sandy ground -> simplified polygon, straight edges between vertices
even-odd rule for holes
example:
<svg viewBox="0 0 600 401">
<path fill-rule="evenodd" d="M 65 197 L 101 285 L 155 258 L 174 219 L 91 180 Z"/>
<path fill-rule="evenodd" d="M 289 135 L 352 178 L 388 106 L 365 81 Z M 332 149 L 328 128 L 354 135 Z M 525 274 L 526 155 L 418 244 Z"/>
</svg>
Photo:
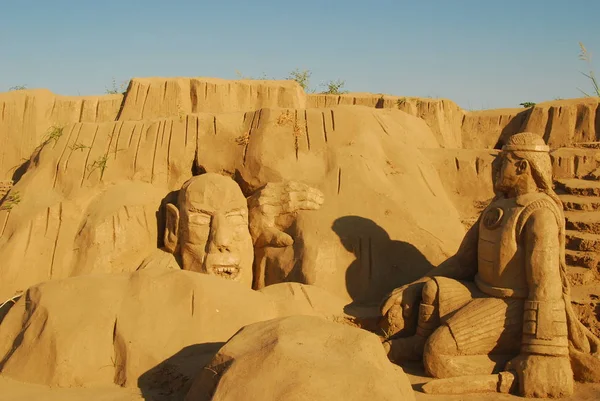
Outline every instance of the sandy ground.
<svg viewBox="0 0 600 401">
<path fill-rule="evenodd" d="M 44 386 L 24 383 L 0 376 L 0 400 L 5 401 L 138 401 L 183 401 L 179 399 L 174 399 L 170 397 L 151 396 L 143 397 L 139 389 L 127 389 L 116 386 L 91 388 L 52 388 Z M 525 398 L 494 393 L 446 396 L 436 396 L 424 394 L 419 391 L 421 385 L 430 379 L 422 376 L 422 369 L 418 366 L 407 366 L 405 370 L 414 388 L 417 401 L 439 401 L 443 400 L 454 401 L 510 401 L 521 400 Z M 600 384 L 576 384 L 576 393 L 571 397 L 562 400 L 566 401 L 595 401 L 600 400 Z"/>
<path fill-rule="evenodd" d="M 526 398 L 509 395 L 494 393 L 459 395 L 430 395 L 420 392 L 421 385 L 432 379 L 424 376 L 423 365 L 415 364 L 413 365 L 404 366 L 405 373 L 407 374 L 415 392 L 416 400 L 419 401 L 481 401 L 508 401 L 525 400 Z M 575 393 L 572 397 L 560 399 L 563 401 L 596 401 L 600 400 L 600 384 L 584 384 L 576 383 L 576 388 Z"/>
<path fill-rule="evenodd" d="M 52 388 L 44 386 L 19 382 L 11 379 L 0 376 L 0 400 L 5 401 L 106 401 L 144 401 L 139 389 L 127 389 L 116 386 L 111 387 L 89 388 Z"/>
</svg>

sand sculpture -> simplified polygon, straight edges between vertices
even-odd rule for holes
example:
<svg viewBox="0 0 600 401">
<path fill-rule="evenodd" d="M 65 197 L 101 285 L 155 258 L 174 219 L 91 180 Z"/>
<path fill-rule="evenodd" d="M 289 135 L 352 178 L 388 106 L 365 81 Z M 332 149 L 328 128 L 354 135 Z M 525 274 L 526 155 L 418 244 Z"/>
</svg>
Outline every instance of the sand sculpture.
<svg viewBox="0 0 600 401">
<path fill-rule="evenodd" d="M 253 247 L 290 246 L 295 240 L 283 231 L 292 224 L 296 213 L 301 210 L 317 210 L 324 201 L 321 191 L 296 182 L 270 183 L 246 199 L 235 181 L 221 174 L 205 173 L 191 178 L 182 185 L 176 204 L 166 203 L 165 248 L 169 253 L 159 250 L 133 273 L 89 275 L 51 281 L 31 287 L 9 312 L 0 328 L 0 371 L 9 377 L 52 386 L 79 386 L 85 383 L 137 386 L 150 393 L 154 387 L 190 400 L 213 399 L 239 399 L 228 390 L 229 379 L 240 380 L 235 370 L 217 368 L 225 376 L 207 375 L 203 367 L 219 347 L 212 345 L 195 349 L 195 342 L 210 339 L 225 342 L 233 333 L 231 349 L 241 350 L 241 364 L 255 365 L 257 356 L 266 360 L 259 365 L 269 366 L 272 358 L 281 362 L 273 368 L 280 369 L 285 359 L 290 365 L 286 370 L 292 384 L 278 378 L 269 398 L 260 392 L 252 395 L 261 399 L 292 399 L 308 391 L 313 399 L 328 399 L 340 389 L 325 387 L 326 379 L 316 384 L 310 377 L 315 371 L 304 366 L 320 359 L 319 353 L 309 352 L 303 360 L 297 359 L 297 337 L 308 341 L 307 347 L 324 349 L 334 363 L 322 366 L 323 372 L 334 373 L 326 367 L 345 366 L 355 359 L 354 350 L 348 349 L 337 355 L 348 342 L 366 351 L 361 372 L 348 370 L 349 378 L 362 377 L 370 382 L 359 392 L 348 390 L 343 399 L 362 399 L 364 393 L 374 394 L 383 399 L 415 399 L 403 370 L 390 365 L 376 335 L 339 323 L 351 317 L 344 313 L 344 303 L 316 287 L 294 283 L 273 284 L 257 292 L 251 290 Z M 249 328 L 235 335 L 234 329 L 252 324 L 259 328 L 258 333 Z M 71 306 L 70 301 L 84 292 L 86 300 Z M 102 313 L 88 313 L 93 305 L 103 304 Z M 292 329 L 286 327 L 286 317 L 295 317 Z M 77 357 L 91 342 L 95 349 Z M 184 356 L 173 355 L 169 350 L 181 348 Z M 249 391 L 237 385 L 237 393 Z M 152 343 L 170 344 L 155 348 Z M 147 332 L 138 327 L 154 327 Z M 59 334 L 67 331 L 72 332 L 67 337 Z M 259 329 L 263 326 L 270 329 L 265 333 Z M 251 389 L 255 381 L 246 380 Z M 300 315 L 313 317 L 306 321 Z M 172 322 L 165 327 L 164 320 Z"/>
<path fill-rule="evenodd" d="M 502 371 L 497 377 L 497 391 L 508 392 L 518 383 L 518 393 L 527 397 L 563 397 L 573 393 L 573 376 L 580 380 L 598 380 L 600 361 L 596 356 L 600 340 L 579 322 L 571 307 L 564 255 L 564 218 L 560 201 L 552 188 L 552 171 L 548 148 L 541 137 L 532 133 L 520 133 L 510 137 L 501 154 L 501 165 L 496 182 L 497 196 L 483 212 L 480 218 L 467 235 L 456 257 L 432 270 L 424 278 L 395 290 L 385 301 L 381 309 L 393 333 L 404 332 L 406 319 L 417 317 L 416 335 L 408 337 L 393 338 L 383 342 L 392 360 L 399 361 L 422 358 L 427 372 L 434 377 L 442 379 L 463 376 L 467 392 L 474 389 L 472 377 Z M 460 380 L 429 384 L 430 392 L 464 392 Z M 481 379 L 488 388 L 489 379 Z"/>
<path fill-rule="evenodd" d="M 165 250 L 171 255 L 167 256 L 160 250 L 143 262 L 140 268 L 147 268 L 155 266 L 176 267 L 240 282 L 249 287 L 264 280 L 264 272 L 253 273 L 254 247 L 281 247 L 293 245 L 293 238 L 284 232 L 294 222 L 294 214 L 301 210 L 314 210 L 319 208 L 323 202 L 323 194 L 318 190 L 296 182 L 278 183 L 269 183 L 246 199 L 237 183 L 229 177 L 213 173 L 207 173 L 192 178 L 185 182 L 178 193 L 177 205 L 166 203 L 166 223 L 164 235 Z"/>
<path fill-rule="evenodd" d="M 234 177 L 246 197 L 272 183 L 294 181 L 319 189 L 327 200 L 318 211 L 301 211 L 286 232 L 294 238 L 293 246 L 255 248 L 256 267 L 264 273 L 264 286 L 284 281 L 301 282 L 319 286 L 350 303 L 364 304 L 377 303 L 386 292 L 415 279 L 454 253 L 465 230 L 433 163 L 425 155 L 423 149 L 441 147 L 425 121 L 398 110 L 348 105 L 325 109 L 307 108 L 294 84 L 274 82 L 191 79 L 135 79 L 123 101 L 123 110 L 111 121 L 102 114 L 104 99 L 86 99 L 84 117 L 98 108 L 101 120 L 69 123 L 65 127 L 31 155 L 24 168 L 19 168 L 9 195 L 19 194 L 20 202 L 9 210 L 0 210 L 0 261 L 0 298 L 5 299 L 40 282 L 86 274 L 115 273 L 136 270 L 157 247 L 162 247 L 166 209 L 161 204 L 178 202 L 167 197 L 179 190 L 190 177 L 203 171 Z M 6 95 L 2 133 L 31 127 L 14 123 L 34 112 L 37 119 L 68 107 L 60 100 L 43 102 L 35 92 Z M 26 115 L 16 113 L 26 107 Z"/>
<path fill-rule="evenodd" d="M 92 399 L 115 385 L 141 393 L 121 399 L 169 401 L 260 399 L 295 400 L 310 395 L 310 400 L 397 399 L 444 399 L 452 393 L 466 400 L 508 398 L 495 392 L 535 397 L 598 397 L 600 364 L 597 356 L 600 328 L 596 314 L 598 243 L 594 213 L 600 205 L 595 181 L 575 182 L 568 179 L 596 179 L 600 161 L 593 148 L 582 143 L 595 140 L 596 100 L 552 102 L 530 109 L 466 112 L 448 100 L 405 98 L 371 94 L 307 95 L 293 82 L 233 81 L 200 78 L 134 79 L 124 95 L 73 99 L 35 90 L 0 95 L 0 169 L 0 299 L 10 299 L 0 310 L 0 394 L 11 394 L 12 382 L 36 384 L 42 398 L 54 401 L 49 390 L 89 389 Z M 6 172 L 29 153 L 29 160 Z"/>
</svg>

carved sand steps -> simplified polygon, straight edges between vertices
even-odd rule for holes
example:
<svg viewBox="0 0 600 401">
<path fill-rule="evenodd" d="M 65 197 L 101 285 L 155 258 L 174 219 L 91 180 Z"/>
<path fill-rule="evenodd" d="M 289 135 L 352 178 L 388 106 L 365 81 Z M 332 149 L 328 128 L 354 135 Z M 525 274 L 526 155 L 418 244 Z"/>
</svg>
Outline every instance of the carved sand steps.
<svg viewBox="0 0 600 401">
<path fill-rule="evenodd" d="M 586 177 L 586 179 L 569 178 L 556 180 L 556 188 L 565 210 L 566 240 L 566 250 L 565 255 L 568 279 L 571 285 L 571 300 L 575 310 L 582 322 L 594 332 L 598 331 L 597 317 L 598 303 L 598 282 L 600 275 L 598 262 L 600 258 L 600 182 L 593 179 L 593 174 L 584 174 L 597 163 L 598 155 L 597 149 L 600 144 L 591 142 L 574 145 L 581 149 L 566 149 L 561 151 L 562 159 L 555 157 L 554 164 L 555 171 L 561 170 L 566 177 Z M 577 157 L 568 157 L 574 153 Z"/>
<path fill-rule="evenodd" d="M 597 275 L 594 271 L 584 267 L 574 266 L 569 266 L 567 272 L 570 282 L 572 286 L 576 286 L 587 285 L 591 283 L 595 280 Z"/>
<path fill-rule="evenodd" d="M 569 266 L 577 266 L 589 269 L 594 269 L 597 267 L 600 255 L 594 252 L 576 251 L 571 250 L 567 249 L 565 254 L 566 262 Z"/>
<path fill-rule="evenodd" d="M 559 195 L 565 209 L 566 241 L 566 252 L 565 256 L 568 267 L 568 275 L 572 286 L 577 287 L 588 285 L 598 279 L 598 261 L 600 257 L 600 182 L 581 179 L 569 178 L 556 181 L 557 190 L 565 193 Z"/>
<path fill-rule="evenodd" d="M 561 189 L 566 193 L 571 195 L 600 197 L 600 182 L 581 179 L 573 179 L 561 179 L 556 181 L 557 189 Z"/>
<path fill-rule="evenodd" d="M 565 212 L 574 211 L 591 212 L 596 211 L 600 211 L 600 198 L 596 197 L 592 197 L 573 195 L 558 195 L 563 203 L 563 205 Z"/>
<path fill-rule="evenodd" d="M 598 303 L 599 298 L 597 294 L 598 292 L 598 286 L 596 282 L 591 284 L 587 284 L 578 286 L 571 287 L 571 300 L 573 303 L 583 305 L 593 303 L 595 304 Z"/>
<path fill-rule="evenodd" d="M 587 233 L 574 230 L 566 230 L 566 248 L 570 250 L 576 251 L 591 252 L 600 252 L 600 235 Z"/>
<path fill-rule="evenodd" d="M 566 225 L 566 230 L 574 230 L 587 233 L 594 234 L 600 234 L 600 212 L 596 211 L 565 211 Z"/>
<path fill-rule="evenodd" d="M 574 230 L 566 230 L 566 250 L 565 257 L 567 265 L 567 271 L 570 282 L 572 286 L 588 285 L 598 278 L 598 259 L 600 255 L 600 235 Z"/>
<path fill-rule="evenodd" d="M 600 255 L 600 235 L 587 233 L 574 230 L 566 230 L 566 252 L 565 257 L 567 265 L 567 272 L 571 285 L 576 286 L 585 285 L 591 283 L 598 278 L 598 258 Z"/>
</svg>

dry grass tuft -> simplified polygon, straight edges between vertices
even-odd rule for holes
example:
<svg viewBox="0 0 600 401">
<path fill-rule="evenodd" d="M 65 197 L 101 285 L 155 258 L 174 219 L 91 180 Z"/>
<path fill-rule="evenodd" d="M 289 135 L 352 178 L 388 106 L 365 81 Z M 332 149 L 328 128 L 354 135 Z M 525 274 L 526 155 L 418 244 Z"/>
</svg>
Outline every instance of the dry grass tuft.
<svg viewBox="0 0 600 401">
<path fill-rule="evenodd" d="M 10 193 L 6 196 L 2 202 L 0 207 L 0 211 L 4 210 L 9 211 L 11 210 L 22 201 L 19 193 L 20 192 L 16 191 L 14 193 Z"/>
<path fill-rule="evenodd" d="M 249 131 L 247 131 L 243 133 L 243 134 L 236 138 L 236 143 L 239 145 L 246 146 L 249 142 L 250 138 L 250 134 Z"/>
<path fill-rule="evenodd" d="M 280 115 L 277 119 L 277 124 L 279 125 L 283 125 L 290 124 L 295 122 L 295 115 L 289 110 L 287 110 L 281 114 Z"/>
<path fill-rule="evenodd" d="M 589 69 L 588 73 L 581 73 L 586 77 L 592 82 L 593 89 L 595 93 L 593 96 L 596 96 L 600 97 L 600 87 L 594 73 L 593 69 L 591 53 L 586 49 L 583 43 L 579 42 L 580 50 L 579 59 L 583 61 L 588 65 Z M 592 96 L 582 90 L 578 88 L 578 90 L 588 97 Z"/>
</svg>

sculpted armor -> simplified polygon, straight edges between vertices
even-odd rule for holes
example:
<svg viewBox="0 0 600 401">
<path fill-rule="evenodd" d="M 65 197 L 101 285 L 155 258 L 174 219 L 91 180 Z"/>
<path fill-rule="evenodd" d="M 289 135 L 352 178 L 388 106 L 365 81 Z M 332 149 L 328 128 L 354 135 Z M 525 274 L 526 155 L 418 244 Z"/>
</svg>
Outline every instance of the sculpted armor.
<svg viewBox="0 0 600 401">
<path fill-rule="evenodd" d="M 520 234 L 529 214 L 539 207 L 547 207 L 551 209 L 559 221 L 560 212 L 558 212 L 555 202 L 546 194 L 539 192 L 523 195 L 515 198 L 499 199 L 488 206 L 483 212 L 479 227 L 478 254 L 478 271 L 475 281 L 479 289 L 486 294 L 494 297 L 505 298 L 527 298 L 529 294 L 526 277 L 525 264 L 525 249 L 521 244 Z"/>
<path fill-rule="evenodd" d="M 516 229 L 518 218 L 525 206 L 523 199 L 517 198 L 499 199 L 488 206 L 484 211 L 479 227 L 478 252 L 478 272 L 475 279 L 478 288 L 484 293 L 494 297 L 504 298 L 509 297 L 524 298 L 528 296 L 526 277 L 524 266 L 525 259 L 523 249 L 517 246 Z"/>
<path fill-rule="evenodd" d="M 523 327 L 523 335 L 521 348 L 521 352 L 529 354 L 548 355 L 554 356 L 559 355 L 568 355 L 568 337 L 567 320 L 564 299 L 560 299 L 555 301 L 526 301 L 524 306 Z"/>
<path fill-rule="evenodd" d="M 549 355 L 568 355 L 568 346 L 565 305 L 562 298 L 555 300 L 543 300 L 531 299 L 527 283 L 527 273 L 526 248 L 522 245 L 521 236 L 523 227 L 531 213 L 540 208 L 547 208 L 552 211 L 561 227 L 561 213 L 552 199 L 546 194 L 539 192 L 512 198 L 498 200 L 489 205 L 483 213 L 479 228 L 478 253 L 478 273 L 475 278 L 476 285 L 483 293 L 498 298 L 514 298 L 529 299 L 524 303 L 523 318 L 523 335 L 521 351 L 525 353 Z M 546 280 L 561 280 L 556 276 L 549 276 Z"/>
<path fill-rule="evenodd" d="M 502 149 L 501 162 L 494 181 L 497 197 L 483 212 L 477 225 L 472 227 L 456 255 L 432 270 L 425 277 L 393 291 L 381 308 L 383 314 L 392 309 L 393 302 L 399 302 L 402 311 L 394 316 L 407 317 L 419 298 L 415 295 L 420 289 L 421 297 L 416 335 L 393 338 L 384 344 L 391 359 L 397 361 L 422 359 L 427 373 L 440 380 L 436 392 L 444 393 L 447 378 L 465 377 L 453 382 L 455 386 L 471 385 L 471 375 L 489 375 L 489 380 L 498 385 L 497 390 L 507 392 L 509 384 L 502 390 L 496 373 L 503 370 L 505 378 L 514 379 L 520 394 L 526 397 L 562 397 L 573 393 L 573 379 L 600 382 L 599 339 L 580 323 L 571 306 L 565 260 L 565 219 L 560 201 L 553 189 L 552 165 L 548 147 L 538 134 L 524 132 L 511 136 Z"/>
</svg>

